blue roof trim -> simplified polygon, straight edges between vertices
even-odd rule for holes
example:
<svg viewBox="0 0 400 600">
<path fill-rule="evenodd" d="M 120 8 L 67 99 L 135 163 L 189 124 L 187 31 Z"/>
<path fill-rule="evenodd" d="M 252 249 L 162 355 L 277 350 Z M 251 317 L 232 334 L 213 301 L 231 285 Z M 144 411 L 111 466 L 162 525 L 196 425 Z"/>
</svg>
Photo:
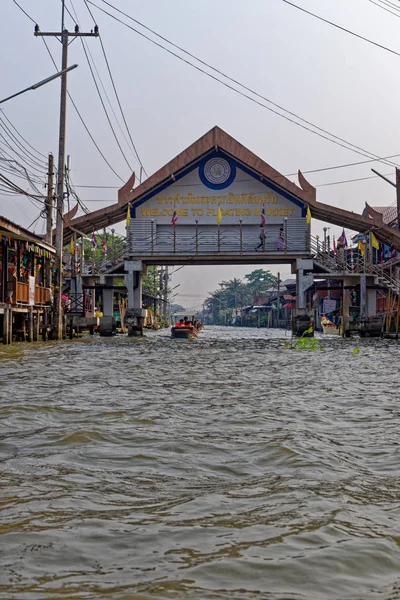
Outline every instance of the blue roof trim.
<svg viewBox="0 0 400 600">
<path fill-rule="evenodd" d="M 257 175 L 254 171 L 237 161 L 227 153 L 222 150 L 217 150 L 212 149 L 197 159 L 195 162 L 181 170 L 178 174 L 174 175 L 175 179 L 173 180 L 170 178 L 152 189 L 141 197 L 138 201 L 134 202 L 131 208 L 131 218 L 136 218 L 136 208 L 172 185 L 174 185 L 181 179 L 199 167 L 199 175 L 201 171 L 201 168 L 208 159 L 218 156 L 223 156 L 230 164 L 234 166 L 237 174 L 238 169 L 244 172 L 293 203 L 302 209 L 302 217 L 305 218 L 307 207 L 306 203 L 288 192 L 261 175 Z"/>
</svg>

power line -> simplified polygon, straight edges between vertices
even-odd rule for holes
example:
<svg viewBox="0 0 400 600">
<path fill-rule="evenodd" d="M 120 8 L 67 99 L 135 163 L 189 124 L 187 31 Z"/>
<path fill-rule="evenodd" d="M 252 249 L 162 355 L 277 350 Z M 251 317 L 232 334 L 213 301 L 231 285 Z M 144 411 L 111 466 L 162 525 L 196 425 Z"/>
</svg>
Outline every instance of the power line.
<svg viewBox="0 0 400 600">
<path fill-rule="evenodd" d="M 233 91 L 292 123 L 320 137 L 347 149 L 369 158 L 372 156 L 381 161 L 381 157 L 341 138 L 318 126 L 283 107 L 222 72 L 166 38 L 114 6 L 105 0 L 101 1 L 122 15 L 136 23 L 180 51 L 194 59 L 198 62 L 249 92 L 257 97 L 262 99 L 295 118 L 306 124 L 304 125 L 282 114 L 223 81 L 182 57 L 154 40 L 143 33 L 97 5 L 91 0 L 84 0 L 112 18 L 167 52 L 198 71 L 204 74 Z M 306 126 L 308 125 L 319 131 L 315 131 Z"/>
<path fill-rule="evenodd" d="M 120 111 L 130 140 L 135 154 L 141 168 L 147 177 L 149 177 L 144 167 L 139 155 L 131 134 L 119 97 L 109 63 L 101 35 L 99 38 L 105 61 L 110 78 Z M 84 0 L 85 5 L 93 21 L 95 21 L 94 17 L 90 9 L 86 0 Z M 73 1 L 71 0 L 71 5 Z"/>
<path fill-rule="evenodd" d="M 374 178 L 378 178 L 378 176 L 374 175 L 375 176 L 371 176 L 359 178 L 344 180 L 335 182 L 331 182 L 317 185 L 315 186 L 316 188 L 336 185 L 349 183 L 356 182 L 373 179 Z M 392 173 L 389 173 L 384 176 L 387 176 L 392 175 Z"/>
<path fill-rule="evenodd" d="M 36 23 L 32 17 L 20 6 L 16 0 L 13 0 L 14 4 L 16 4 L 21 11 L 35 24 L 37 24 Z"/>
<path fill-rule="evenodd" d="M 351 35 L 368 43 L 393 54 L 400 57 L 400 53 L 390 48 L 378 43 L 371 40 L 344 27 L 337 24 L 314 13 L 287 0 L 280 0 L 290 6 L 315 18 L 330 25 Z"/>
<path fill-rule="evenodd" d="M 110 107 L 115 119 L 119 129 L 128 147 L 132 153 L 136 160 L 137 160 L 135 153 L 131 149 L 129 141 L 120 123 L 113 106 L 106 89 L 97 67 L 91 51 L 90 46 L 86 43 L 86 47 L 89 56 L 92 62 L 93 66 L 102 88 L 108 103 Z M 71 4 L 75 17 L 73 20 L 74 24 L 78 23 L 79 27 L 80 25 L 76 11 L 72 0 L 70 0 Z M 72 19 L 73 18 L 68 8 L 65 7 Z M 101 44 L 103 43 L 99 34 L 99 39 Z M 93 16 L 91 15 L 93 19 L 94 20 Z"/>
<path fill-rule="evenodd" d="M 398 4 L 395 4 L 389 0 L 379 0 L 379 4 L 390 8 L 395 10 L 399 12 L 400 8 Z"/>
<path fill-rule="evenodd" d="M 2 112 L 2 117 L 6 119 L 9 124 L 12 128 L 27 145 L 33 150 L 41 157 L 45 159 L 47 159 L 46 155 L 40 152 L 26 140 L 26 138 L 20 133 L 7 116 L 4 111 L 3 109 Z"/>
<path fill-rule="evenodd" d="M 29 150 L 24 147 L 15 135 L 5 123 L 4 123 L 0 114 L 0 126 L 9 138 L 26 157 L 30 160 L 32 164 L 35 164 L 37 168 L 40 172 L 45 173 L 46 172 L 45 167 L 45 163 L 39 159 Z"/>
<path fill-rule="evenodd" d="M 89 58 L 87 50 L 82 38 L 80 39 L 87 63 L 98 95 L 109 125 L 115 140 L 122 155 L 131 172 L 133 171 L 119 141 L 112 123 L 110 118 L 106 107 L 99 87 Z M 67 11 L 71 18 L 74 18 L 67 7 L 65 7 Z"/>
<path fill-rule="evenodd" d="M 123 178 L 118 175 L 118 174 L 109 162 L 95 140 L 84 120 L 73 99 L 69 91 L 67 91 L 68 96 L 81 122 L 93 143 L 101 156 L 112 172 L 124 183 Z M 43 42 L 55 67 L 58 68 L 52 54 L 44 37 L 42 37 Z"/>
<path fill-rule="evenodd" d="M 400 15 L 387 8 L 383 5 L 379 4 L 373 0 L 368 0 L 370 3 L 393 15 L 400 18 Z"/>
<path fill-rule="evenodd" d="M 118 174 L 115 170 L 111 165 L 98 145 L 85 122 L 81 114 L 72 98 L 70 93 L 68 91 L 68 96 L 81 122 L 98 152 L 110 169 L 121 181 L 125 183 L 124 179 L 118 175 Z M 35 25 L 36 21 L 20 6 L 16 0 L 12 0 L 16 5 Z M 56 63 L 47 44 L 45 39 L 42 37 L 43 42 L 49 54 L 54 66 L 58 68 Z"/>
</svg>

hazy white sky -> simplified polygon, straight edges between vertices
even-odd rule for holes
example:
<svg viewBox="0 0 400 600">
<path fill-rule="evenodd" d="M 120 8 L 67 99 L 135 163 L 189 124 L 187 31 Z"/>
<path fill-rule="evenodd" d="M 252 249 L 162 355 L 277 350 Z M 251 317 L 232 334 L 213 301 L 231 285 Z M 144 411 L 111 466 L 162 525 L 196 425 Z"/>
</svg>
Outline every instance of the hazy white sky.
<svg viewBox="0 0 400 600">
<path fill-rule="evenodd" d="M 278 0 L 204 0 L 197 2 L 190 0 L 110 0 L 113 4 L 202 59 L 277 103 L 337 135 L 380 156 L 400 154 L 398 107 L 400 58 L 324 24 Z M 284 174 L 363 160 L 360 156 L 299 128 L 222 86 L 102 13 L 92 6 L 131 131 L 146 170 L 151 174 L 212 127 L 218 125 Z M 2 31 L 0 46 L 2 59 L 1 98 L 53 74 L 54 69 L 42 40 L 33 36 L 33 25 L 11 0 L 0 0 Z M 76 188 L 92 211 L 113 202 L 121 182 L 104 163 L 82 126 L 73 108 L 69 106 L 67 148 L 72 158 L 72 179 L 75 185 L 112 186 L 106 189 Z M 6 115 L 33 146 L 45 154 L 57 151 L 59 100 L 59 82 L 53 82 L 36 91 L 29 92 L 3 105 Z M 388 175 L 394 171 L 391 166 L 369 164 L 308 175 L 310 182 L 318 187 L 318 200 L 360 212 L 366 201 L 373 205 L 391 204 L 395 199 L 394 189 L 379 178 L 331 186 L 323 184 L 371 176 L 371 165 Z M 298 4 L 362 35 L 400 52 L 400 20 L 366 0 L 298 0 Z M 80 65 L 69 77 L 69 90 L 92 134 L 112 165 L 124 181 L 131 173 L 114 140 L 95 90 L 81 45 L 78 39 L 70 45 L 69 61 Z M 179 301 L 188 306 L 197 304 L 223 279 L 242 276 L 252 270 L 247 267 L 184 268 L 175 275 L 175 285 L 181 282 Z M 60 29 L 61 2 L 54 0 L 18 0 L 19 4 L 36 20 L 43 32 Z M 39 210 L 26 199 L 0 195 L 0 213 L 27 227 L 36 217 Z M 117 111 L 98 39 L 89 39 L 88 43 L 107 91 Z M 82 0 L 72 0 L 83 30 L 91 30 L 94 24 Z M 50 47 L 59 65 L 61 54 L 60 43 L 48 38 Z M 138 164 L 117 130 L 132 168 L 138 172 Z M 313 222 L 313 234 L 321 233 L 324 223 Z M 40 220 L 35 230 L 41 233 L 43 226 Z M 331 233 L 338 234 L 339 227 L 331 227 Z M 288 267 L 283 267 L 280 271 L 289 276 Z M 73 23 L 67 17 L 67 26 L 72 29 Z M 93 0 L 108 10 L 101 0 Z"/>
</svg>

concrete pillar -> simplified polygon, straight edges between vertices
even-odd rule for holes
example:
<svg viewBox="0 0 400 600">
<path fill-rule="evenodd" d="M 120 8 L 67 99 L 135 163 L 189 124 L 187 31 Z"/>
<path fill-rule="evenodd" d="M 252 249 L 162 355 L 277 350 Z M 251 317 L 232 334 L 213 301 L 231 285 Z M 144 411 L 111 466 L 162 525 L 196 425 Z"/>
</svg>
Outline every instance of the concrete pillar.
<svg viewBox="0 0 400 600">
<path fill-rule="evenodd" d="M 350 288 L 355 282 L 354 278 L 344 277 L 343 282 L 343 287 L 342 310 L 342 320 L 343 336 L 348 337 L 350 336 L 350 324 L 351 320 L 350 309 Z"/>
<path fill-rule="evenodd" d="M 293 318 L 293 324 L 294 334 L 297 336 L 302 336 L 312 325 L 312 317 L 308 314 L 307 305 L 307 291 L 313 284 L 313 277 L 312 273 L 313 267 L 313 261 L 306 259 L 296 259 L 296 307 Z M 310 336 L 314 334 L 306 334 Z"/>
<path fill-rule="evenodd" d="M 103 315 L 109 317 L 114 316 L 114 290 L 112 289 L 104 289 L 102 290 L 103 302 Z"/>
<path fill-rule="evenodd" d="M 367 315 L 367 279 L 366 275 L 361 275 L 360 278 L 360 321 L 361 323 L 365 322 Z"/>
<path fill-rule="evenodd" d="M 108 337 L 112 336 L 116 334 L 116 319 L 114 316 L 114 289 L 109 289 L 103 288 L 102 292 L 103 308 L 103 317 L 100 318 L 100 322 L 99 327 L 100 336 L 104 337 Z M 112 278 L 105 277 L 103 283 L 103 284 L 110 287 L 114 284 Z"/>
<path fill-rule="evenodd" d="M 366 290 L 367 296 L 367 315 L 368 317 L 375 316 L 377 313 L 377 294 L 376 289 L 368 289 Z M 367 281 L 367 285 L 373 285 L 375 282 L 375 278 L 370 277 Z"/>
<path fill-rule="evenodd" d="M 128 293 L 128 307 L 125 313 L 124 321 L 128 329 L 128 336 L 142 336 L 143 334 L 144 321 L 147 315 L 147 310 L 142 309 L 142 275 L 145 268 L 141 260 L 130 260 L 125 262 L 125 283 Z"/>
</svg>

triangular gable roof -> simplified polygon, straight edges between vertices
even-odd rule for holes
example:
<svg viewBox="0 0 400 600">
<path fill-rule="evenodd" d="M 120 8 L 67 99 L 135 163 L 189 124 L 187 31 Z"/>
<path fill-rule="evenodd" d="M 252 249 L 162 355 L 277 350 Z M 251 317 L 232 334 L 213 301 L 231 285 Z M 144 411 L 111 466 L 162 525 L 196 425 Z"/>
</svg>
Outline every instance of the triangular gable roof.
<svg viewBox="0 0 400 600">
<path fill-rule="evenodd" d="M 299 171 L 298 177 L 301 188 L 279 173 L 273 168 L 220 128 L 216 126 L 208 132 L 134 189 L 135 175 L 134 172 L 126 184 L 118 190 L 118 203 L 69 221 L 65 224 L 64 235 L 64 244 L 70 240 L 72 233 L 72 227 L 83 233 L 88 234 L 93 230 L 97 230 L 122 221 L 126 218 L 128 202 L 136 203 L 152 190 L 156 193 L 157 188 L 170 179 L 172 184 L 174 178 L 177 173 L 203 157 L 208 153 L 219 149 L 228 154 L 239 163 L 241 163 L 260 177 L 265 178 L 265 183 L 271 182 L 287 193 L 310 205 L 312 217 L 324 221 L 361 232 L 373 229 L 377 238 L 388 244 L 394 243 L 400 246 L 400 232 L 382 223 L 382 216 L 378 219 L 360 215 L 351 211 L 316 201 L 316 190 Z"/>
<path fill-rule="evenodd" d="M 176 175 L 209 153 L 217 150 L 221 150 L 263 179 L 267 185 L 269 181 L 287 193 L 306 203 L 315 203 L 315 189 L 306 182 L 301 181 L 303 188 L 296 185 L 232 137 L 217 126 L 205 134 L 134 189 L 135 177 L 134 173 L 125 185 L 118 190 L 118 203 L 79 217 L 68 223 L 64 240 L 68 240 L 67 228 L 70 225 L 86 234 L 90 232 L 124 220 L 126 216 L 128 202 L 134 204 L 150 193 L 169 181 L 173 182 Z"/>
<path fill-rule="evenodd" d="M 173 183 L 175 176 L 182 170 L 197 162 L 206 155 L 215 151 L 220 150 L 226 153 L 260 177 L 275 184 L 290 194 L 307 203 L 315 199 L 315 189 L 313 194 L 310 188 L 307 192 L 292 182 L 232 137 L 217 126 L 208 132 L 151 176 L 134 190 L 129 189 L 129 182 L 118 191 L 118 203 L 126 205 L 129 201 L 134 204 L 143 196 L 169 181 Z"/>
</svg>

